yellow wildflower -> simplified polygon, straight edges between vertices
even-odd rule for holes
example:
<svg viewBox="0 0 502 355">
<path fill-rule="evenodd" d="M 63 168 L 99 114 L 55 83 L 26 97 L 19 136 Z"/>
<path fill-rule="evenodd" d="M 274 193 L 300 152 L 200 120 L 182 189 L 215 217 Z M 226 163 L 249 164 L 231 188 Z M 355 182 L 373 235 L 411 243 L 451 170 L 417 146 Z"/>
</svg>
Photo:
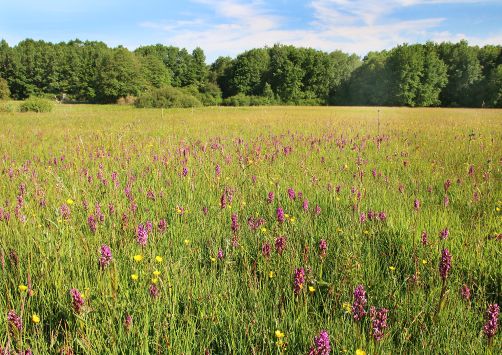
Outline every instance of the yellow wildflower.
<svg viewBox="0 0 502 355">
<path fill-rule="evenodd" d="M 188 246 L 190 244 L 190 240 L 189 239 L 185 239 L 184 242 L 184 244 Z"/>
<path fill-rule="evenodd" d="M 66 201 L 68 205 L 71 205 L 75 202 L 71 199 L 67 199 Z"/>
<path fill-rule="evenodd" d="M 428 261 L 426 259 L 422 259 L 422 263 L 423 265 L 427 264 Z"/>
<path fill-rule="evenodd" d="M 276 330 L 275 333 L 276 338 L 281 339 L 285 336 L 285 334 L 279 330 Z"/>
<path fill-rule="evenodd" d="M 32 317 L 31 319 L 33 323 L 38 324 L 40 322 L 40 318 L 35 312 L 34 314 L 33 312 Z"/>
<path fill-rule="evenodd" d="M 157 284 L 158 280 L 158 278 L 152 278 L 151 280 L 152 284 Z"/>
<path fill-rule="evenodd" d="M 21 292 L 24 292 L 29 288 L 25 285 L 22 284 L 18 286 L 18 287 Z"/>
<path fill-rule="evenodd" d="M 308 288 L 311 293 L 314 293 L 315 292 L 315 288 L 313 286 L 309 286 Z"/>
<path fill-rule="evenodd" d="M 361 349 L 357 349 L 356 351 L 356 355 L 366 355 L 366 352 L 365 351 Z"/>
<path fill-rule="evenodd" d="M 139 262 L 141 262 L 143 260 L 143 256 L 139 254 L 138 255 L 134 255 L 133 257 L 134 261 Z"/>
<path fill-rule="evenodd" d="M 137 281 L 139 278 L 138 274 L 133 274 L 132 273 L 131 278 L 133 281 Z"/>
<path fill-rule="evenodd" d="M 395 271 L 396 268 L 393 266 L 389 266 L 389 270 L 394 271 Z"/>
<path fill-rule="evenodd" d="M 348 315 L 349 314 L 352 312 L 352 305 L 350 303 L 346 302 L 345 301 L 342 305 L 342 307 Z"/>
<path fill-rule="evenodd" d="M 270 271 L 269 274 L 269 278 L 273 278 L 275 275 L 276 274 L 272 271 Z"/>
<path fill-rule="evenodd" d="M 157 270 L 156 269 L 153 273 L 154 276 L 158 277 L 161 273 L 161 272 Z"/>
<path fill-rule="evenodd" d="M 212 263 L 216 262 L 217 259 L 213 257 L 210 257 L 211 262 L 214 262 Z"/>
<path fill-rule="evenodd" d="M 155 260 L 157 263 L 161 263 L 163 262 L 163 258 L 161 256 L 157 256 L 156 255 Z"/>
</svg>

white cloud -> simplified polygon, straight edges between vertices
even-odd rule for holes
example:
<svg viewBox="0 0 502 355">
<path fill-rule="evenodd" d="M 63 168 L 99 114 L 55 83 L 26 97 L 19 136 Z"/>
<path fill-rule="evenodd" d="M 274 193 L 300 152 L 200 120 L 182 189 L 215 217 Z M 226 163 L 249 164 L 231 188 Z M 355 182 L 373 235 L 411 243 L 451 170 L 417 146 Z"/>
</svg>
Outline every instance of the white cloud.
<svg viewBox="0 0 502 355">
<path fill-rule="evenodd" d="M 466 37 L 472 44 L 502 43 L 502 33 L 485 38 L 467 37 L 463 34 L 446 32 L 440 29 L 446 18 L 426 18 L 410 20 L 393 19 L 392 14 L 405 7 L 435 4 L 481 2 L 474 0 L 312 0 L 309 5 L 313 20 L 307 28 L 285 28 L 288 19 L 271 11 L 264 1 L 256 0 L 245 2 L 241 0 L 191 0 L 210 10 L 205 17 L 167 24 L 147 22 L 140 24 L 144 27 L 163 31 L 164 42 L 178 46 L 192 48 L 199 46 L 205 50 L 209 60 L 213 60 L 219 55 L 235 55 L 247 49 L 272 45 L 276 43 L 291 44 L 298 46 L 312 47 L 328 51 L 338 49 L 363 55 L 372 50 L 387 49 L 404 42 L 414 43 L 431 39 L 436 41 L 449 40 L 456 41 Z"/>
</svg>

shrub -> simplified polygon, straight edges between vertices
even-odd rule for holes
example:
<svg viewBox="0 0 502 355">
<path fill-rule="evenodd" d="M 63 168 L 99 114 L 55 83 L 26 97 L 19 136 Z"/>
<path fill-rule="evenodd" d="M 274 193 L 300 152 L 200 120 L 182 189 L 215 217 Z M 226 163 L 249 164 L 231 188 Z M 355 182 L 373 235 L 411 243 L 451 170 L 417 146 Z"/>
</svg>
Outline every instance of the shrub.
<svg viewBox="0 0 502 355">
<path fill-rule="evenodd" d="M 54 106 L 53 102 L 49 100 L 37 97 L 30 97 L 22 103 L 19 107 L 20 111 L 23 112 L 39 112 L 37 113 L 46 112 L 51 112 Z"/>
<path fill-rule="evenodd" d="M 17 105 L 11 102 L 1 102 L 0 105 L 0 113 L 10 113 L 15 112 L 18 110 Z"/>
<path fill-rule="evenodd" d="M 116 103 L 119 105 L 130 105 L 135 103 L 137 98 L 135 96 L 127 95 L 128 96 L 118 98 Z"/>
<path fill-rule="evenodd" d="M 145 92 L 138 97 L 135 103 L 136 107 L 141 108 L 178 108 L 199 107 L 203 105 L 197 98 L 179 89 L 172 87 L 162 87 L 164 88 L 155 89 Z"/>
<path fill-rule="evenodd" d="M 223 104 L 226 106 L 249 106 L 251 102 L 251 101 L 250 97 L 245 95 L 246 94 L 239 93 L 239 94 L 229 97 L 223 100 Z"/>
<path fill-rule="evenodd" d="M 4 79 L 0 77 L 0 100 L 2 100 L 9 99 L 10 95 L 10 92 L 7 81 Z"/>
</svg>

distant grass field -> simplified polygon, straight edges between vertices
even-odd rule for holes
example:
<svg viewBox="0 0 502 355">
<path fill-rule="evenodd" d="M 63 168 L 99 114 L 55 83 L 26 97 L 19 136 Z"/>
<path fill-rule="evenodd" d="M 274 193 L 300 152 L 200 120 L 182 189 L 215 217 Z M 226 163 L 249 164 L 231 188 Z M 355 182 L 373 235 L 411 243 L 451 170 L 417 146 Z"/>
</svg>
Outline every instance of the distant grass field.
<svg viewBox="0 0 502 355">
<path fill-rule="evenodd" d="M 354 107 L 273 107 L 160 110 L 136 109 L 126 106 L 58 105 L 53 113 L 0 113 L 0 348 L 13 354 L 30 349 L 33 353 L 96 354 L 117 353 L 304 354 L 317 349 L 313 339 L 326 329 L 332 353 L 367 354 L 462 354 L 501 353 L 500 327 L 494 336 L 489 336 L 486 311 L 490 304 L 502 304 L 502 110 L 380 108 Z M 366 294 L 353 296 L 357 285 L 363 285 Z M 369 307 L 389 310 L 375 315 Z M 443 250 L 451 253 L 451 264 Z"/>
</svg>

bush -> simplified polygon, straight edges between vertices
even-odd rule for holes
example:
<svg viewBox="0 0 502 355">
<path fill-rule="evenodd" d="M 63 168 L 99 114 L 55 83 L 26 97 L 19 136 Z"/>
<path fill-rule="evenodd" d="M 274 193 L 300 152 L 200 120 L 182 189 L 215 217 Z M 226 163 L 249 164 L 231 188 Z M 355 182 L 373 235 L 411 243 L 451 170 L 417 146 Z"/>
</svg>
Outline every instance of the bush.
<svg viewBox="0 0 502 355">
<path fill-rule="evenodd" d="M 23 112 L 39 112 L 37 113 L 46 112 L 51 112 L 55 104 L 51 101 L 46 99 L 35 97 L 30 97 L 22 103 L 19 107 L 20 111 Z"/>
<path fill-rule="evenodd" d="M 223 104 L 226 106 L 249 106 L 251 102 L 251 98 L 250 97 L 245 95 L 246 94 L 239 93 L 239 94 L 227 98 L 223 100 Z"/>
<path fill-rule="evenodd" d="M 197 98 L 179 89 L 172 87 L 165 87 L 151 90 L 140 95 L 135 102 L 135 106 L 139 108 L 178 108 L 199 107 L 203 105 Z"/>
<path fill-rule="evenodd" d="M 275 104 L 275 100 L 273 98 L 262 96 L 248 96 L 244 94 L 240 93 L 234 96 L 230 97 L 223 100 L 223 104 L 227 106 L 264 106 L 271 105 Z"/>
<path fill-rule="evenodd" d="M 118 98 L 116 103 L 119 105 L 130 105 L 135 103 L 137 98 L 135 96 L 127 95 L 128 96 Z"/>
<path fill-rule="evenodd" d="M 17 105 L 11 102 L 3 102 L 5 103 L 0 103 L 0 113 L 8 113 L 17 112 L 18 110 Z"/>
<path fill-rule="evenodd" d="M 10 95 L 10 92 L 7 81 L 4 79 L 0 77 L 0 100 L 4 100 L 9 99 Z"/>
</svg>

